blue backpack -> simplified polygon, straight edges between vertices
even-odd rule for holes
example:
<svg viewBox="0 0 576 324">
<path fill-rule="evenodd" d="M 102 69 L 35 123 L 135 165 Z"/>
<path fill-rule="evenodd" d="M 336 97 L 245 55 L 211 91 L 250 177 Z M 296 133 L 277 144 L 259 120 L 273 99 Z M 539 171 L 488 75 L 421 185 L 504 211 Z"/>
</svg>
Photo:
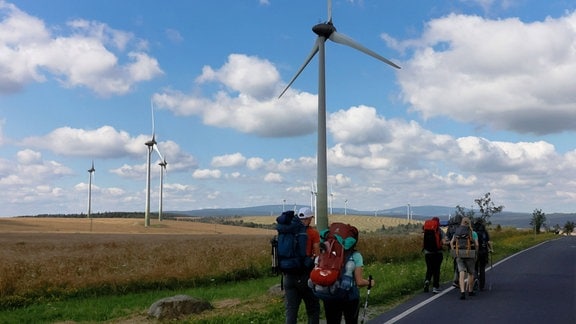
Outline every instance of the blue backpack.
<svg viewBox="0 0 576 324">
<path fill-rule="evenodd" d="M 306 249 L 308 236 L 306 231 L 306 227 L 299 218 L 295 214 L 293 210 L 283 212 L 277 219 L 277 236 L 273 238 L 271 242 L 272 246 L 272 269 L 274 273 L 303 274 L 307 271 L 310 271 L 313 265 L 313 260 L 306 256 Z"/>
</svg>

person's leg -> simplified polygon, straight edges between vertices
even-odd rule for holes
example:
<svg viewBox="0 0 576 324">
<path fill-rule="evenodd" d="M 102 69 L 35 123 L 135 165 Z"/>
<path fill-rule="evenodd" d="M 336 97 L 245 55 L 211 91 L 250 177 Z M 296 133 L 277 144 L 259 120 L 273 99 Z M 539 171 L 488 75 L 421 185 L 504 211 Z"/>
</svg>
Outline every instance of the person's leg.
<svg viewBox="0 0 576 324">
<path fill-rule="evenodd" d="M 311 288 L 308 287 L 307 282 L 307 276 L 301 279 L 298 283 L 300 294 L 305 304 L 308 320 L 308 324 L 318 324 L 320 315 L 320 307 L 319 300 L 314 294 Z"/>
<path fill-rule="evenodd" d="M 486 254 L 481 254 L 478 259 L 478 262 L 477 273 L 479 281 L 479 286 L 480 290 L 484 290 L 486 281 L 485 278 L 485 270 L 487 263 L 488 255 Z"/>
<path fill-rule="evenodd" d="M 301 300 L 301 298 L 298 292 L 297 283 L 297 277 L 293 275 L 284 275 L 283 281 L 284 283 L 284 290 L 285 294 L 284 299 L 285 306 L 286 324 L 296 324 L 297 320 L 298 312 Z"/>
<path fill-rule="evenodd" d="M 337 301 L 323 301 L 326 319 L 326 323 L 329 324 L 340 324 L 341 322 L 343 311 L 343 306 L 341 302 Z"/>
<path fill-rule="evenodd" d="M 463 259 L 461 258 L 456 258 L 459 274 L 459 282 L 460 294 L 460 299 L 465 299 L 465 288 L 466 270 L 466 266 Z"/>
<path fill-rule="evenodd" d="M 426 271 L 425 277 L 424 292 L 428 292 L 430 283 L 433 273 L 433 262 L 434 262 L 433 258 L 433 254 L 429 253 L 425 253 Z"/>
<path fill-rule="evenodd" d="M 453 258 L 453 269 L 454 275 L 453 282 L 453 286 L 457 288 L 459 287 L 459 273 L 456 258 Z"/>
<path fill-rule="evenodd" d="M 467 290 L 469 295 L 472 296 L 474 295 L 474 283 L 475 273 L 474 275 L 475 268 L 474 270 L 475 264 L 475 259 L 471 258 L 466 258 L 465 261 L 466 266 L 466 270 L 468 274 L 468 281 Z"/>
<path fill-rule="evenodd" d="M 360 301 L 361 300 L 358 299 L 354 300 L 348 301 L 344 303 L 344 315 L 345 323 L 348 324 L 358 324 L 359 310 Z"/>
<path fill-rule="evenodd" d="M 433 264 L 433 271 L 432 276 L 433 288 L 438 289 L 439 289 L 440 274 L 441 266 L 443 259 L 443 254 L 441 253 L 434 253 Z"/>
</svg>

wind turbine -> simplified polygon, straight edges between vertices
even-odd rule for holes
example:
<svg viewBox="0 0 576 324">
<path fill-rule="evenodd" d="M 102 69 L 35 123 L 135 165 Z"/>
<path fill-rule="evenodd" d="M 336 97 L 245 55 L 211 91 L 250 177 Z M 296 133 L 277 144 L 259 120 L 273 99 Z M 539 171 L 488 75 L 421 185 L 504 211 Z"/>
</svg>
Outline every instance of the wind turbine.
<svg viewBox="0 0 576 324">
<path fill-rule="evenodd" d="M 148 227 L 150 224 L 150 187 L 151 179 L 150 181 L 151 162 L 151 158 L 152 150 L 155 150 L 159 156 L 161 161 L 165 161 L 158 149 L 156 139 L 155 141 L 155 136 L 154 109 L 153 104 L 151 101 L 152 121 L 152 139 L 144 143 L 148 147 L 147 164 L 147 171 L 146 196 L 145 219 L 145 227 Z"/>
<path fill-rule="evenodd" d="M 316 217 L 318 225 L 318 230 L 322 230 L 328 228 L 327 205 L 327 162 L 326 139 L 326 98 L 325 75 L 325 43 L 327 39 L 337 43 L 351 47 L 399 69 L 401 68 L 394 63 L 362 45 L 345 35 L 337 32 L 332 22 L 332 0 L 327 0 L 328 21 L 316 25 L 312 27 L 313 32 L 318 35 L 315 43 L 311 51 L 303 64 L 279 96 L 279 99 L 283 95 L 301 73 L 316 54 L 319 53 L 318 64 L 319 69 L 318 82 L 318 133 L 317 156 L 317 166 L 318 196 Z"/>
<path fill-rule="evenodd" d="M 87 217 L 90 218 L 91 218 L 91 197 L 92 185 L 93 173 L 95 172 L 94 163 L 92 160 L 92 164 L 90 169 L 88 170 L 89 174 L 89 181 L 88 200 L 88 206 Z"/>
<path fill-rule="evenodd" d="M 160 175 L 159 196 L 159 208 L 158 221 L 162 221 L 163 201 L 163 180 L 164 174 L 166 170 L 167 163 L 165 159 L 165 157 L 159 164 L 161 168 L 160 169 Z"/>
</svg>

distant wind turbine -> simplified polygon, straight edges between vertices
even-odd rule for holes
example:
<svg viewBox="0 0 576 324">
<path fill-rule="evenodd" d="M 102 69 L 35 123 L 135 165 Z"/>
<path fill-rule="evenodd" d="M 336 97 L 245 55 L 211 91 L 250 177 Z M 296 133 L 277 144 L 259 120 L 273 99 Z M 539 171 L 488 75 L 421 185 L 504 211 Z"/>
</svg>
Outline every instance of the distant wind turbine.
<svg viewBox="0 0 576 324">
<path fill-rule="evenodd" d="M 160 169 L 160 175 L 159 196 L 159 209 L 158 220 L 162 222 L 163 202 L 163 188 L 164 176 L 166 169 L 167 163 L 165 159 L 165 157 L 159 164 L 161 168 Z"/>
<path fill-rule="evenodd" d="M 315 25 L 312 29 L 314 33 L 318 35 L 315 43 L 311 51 L 303 64 L 279 96 L 279 99 L 283 95 L 301 73 L 316 54 L 319 53 L 318 97 L 318 133 L 317 156 L 317 166 L 318 196 L 316 217 L 318 225 L 318 229 L 321 230 L 328 228 L 327 183 L 326 121 L 326 98 L 325 75 L 325 43 L 327 39 L 351 47 L 399 69 L 400 67 L 394 63 L 360 44 L 344 34 L 338 33 L 332 22 L 332 0 L 327 0 L 328 18 L 326 22 Z"/>
<path fill-rule="evenodd" d="M 155 139 L 155 130 L 154 113 L 154 109 L 153 104 L 151 101 L 152 121 L 152 139 L 144 143 L 148 147 L 147 164 L 147 175 L 146 194 L 146 198 L 145 221 L 145 227 L 148 227 L 150 224 L 150 185 L 151 181 L 150 177 L 151 167 L 151 158 L 152 150 L 155 150 L 159 156 L 160 160 L 165 161 L 158 149 L 156 140 Z"/>
<path fill-rule="evenodd" d="M 95 171 L 94 165 L 94 161 L 92 161 L 92 164 L 90 169 L 88 170 L 89 174 L 89 181 L 88 200 L 88 204 L 87 217 L 90 218 L 91 218 L 91 198 L 92 184 L 93 174 Z"/>
</svg>

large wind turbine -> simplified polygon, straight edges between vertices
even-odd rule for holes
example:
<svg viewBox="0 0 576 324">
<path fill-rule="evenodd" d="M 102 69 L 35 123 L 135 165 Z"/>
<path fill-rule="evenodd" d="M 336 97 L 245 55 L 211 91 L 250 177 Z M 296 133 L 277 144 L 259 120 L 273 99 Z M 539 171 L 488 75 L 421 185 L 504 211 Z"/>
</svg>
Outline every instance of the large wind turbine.
<svg viewBox="0 0 576 324">
<path fill-rule="evenodd" d="M 89 174 L 89 181 L 88 200 L 88 204 L 87 217 L 90 218 L 91 218 L 91 198 L 92 184 L 92 180 L 93 174 L 95 171 L 94 165 L 94 161 L 92 161 L 92 164 L 90 169 L 88 170 Z"/>
<path fill-rule="evenodd" d="M 319 69 L 318 82 L 318 133 L 317 156 L 317 179 L 318 183 L 317 192 L 317 209 L 316 214 L 318 230 L 328 229 L 327 178 L 326 123 L 326 99 L 325 76 L 325 43 L 327 39 L 351 47 L 399 69 L 401 68 L 394 63 L 362 45 L 345 35 L 337 32 L 332 22 L 332 0 L 327 0 L 328 18 L 326 22 L 315 25 L 312 29 L 318 36 L 312 50 L 303 64 L 279 96 L 279 98 L 283 95 L 305 68 L 315 55 L 319 52 L 318 65 Z"/>
<path fill-rule="evenodd" d="M 159 163 L 160 167 L 160 175 L 159 196 L 159 206 L 158 221 L 162 221 L 163 201 L 163 190 L 164 174 L 166 170 L 167 163 L 165 159 L 165 158 Z"/>
<path fill-rule="evenodd" d="M 151 102 L 152 118 L 152 139 L 144 143 L 148 147 L 147 164 L 147 173 L 146 196 L 145 221 L 145 227 L 148 227 L 150 224 L 150 186 L 151 178 L 150 180 L 151 164 L 151 160 L 152 150 L 156 151 L 161 161 L 165 161 L 158 149 L 156 140 L 155 139 L 154 112 L 154 108 Z"/>
</svg>

